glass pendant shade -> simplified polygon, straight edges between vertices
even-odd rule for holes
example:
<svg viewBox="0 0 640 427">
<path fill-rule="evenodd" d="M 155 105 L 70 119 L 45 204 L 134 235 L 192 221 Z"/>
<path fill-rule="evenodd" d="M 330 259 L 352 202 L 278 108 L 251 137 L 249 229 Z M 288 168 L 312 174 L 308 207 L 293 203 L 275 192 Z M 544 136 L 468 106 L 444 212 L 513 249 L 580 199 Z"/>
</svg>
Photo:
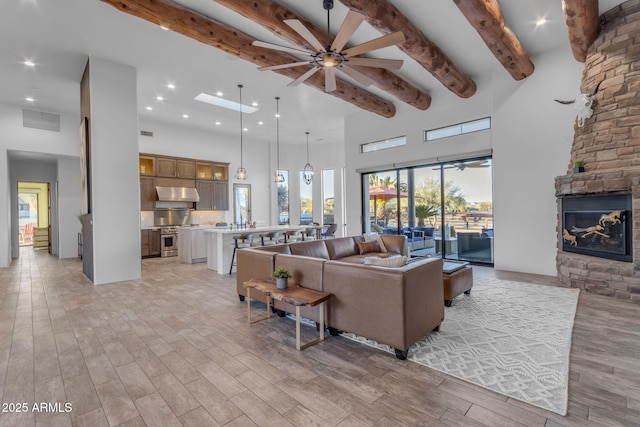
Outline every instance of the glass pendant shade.
<svg viewBox="0 0 640 427">
<path fill-rule="evenodd" d="M 314 174 L 313 168 L 311 164 L 309 162 L 309 132 L 306 132 L 307 138 L 307 162 L 304 167 L 303 170 L 303 177 L 302 177 L 305 184 L 309 185 L 312 183 Z"/>
<path fill-rule="evenodd" d="M 242 91 L 243 85 L 239 84 L 238 86 L 240 94 L 239 105 L 240 103 L 240 167 L 238 167 L 235 175 L 235 179 L 242 180 L 247 180 L 247 174 L 246 170 L 243 166 L 243 125 L 242 102 Z"/>
</svg>

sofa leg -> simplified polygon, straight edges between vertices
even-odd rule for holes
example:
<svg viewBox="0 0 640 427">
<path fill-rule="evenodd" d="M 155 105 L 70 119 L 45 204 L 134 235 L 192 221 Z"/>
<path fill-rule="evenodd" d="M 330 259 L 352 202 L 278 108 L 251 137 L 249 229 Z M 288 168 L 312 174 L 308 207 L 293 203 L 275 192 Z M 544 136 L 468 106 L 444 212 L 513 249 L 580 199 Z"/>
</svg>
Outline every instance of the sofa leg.
<svg viewBox="0 0 640 427">
<path fill-rule="evenodd" d="M 406 360 L 407 358 L 408 353 L 408 349 L 406 350 L 400 350 L 396 348 L 395 351 L 396 358 L 400 360 Z"/>
<path fill-rule="evenodd" d="M 444 305 L 447 307 L 451 307 L 452 305 L 452 300 L 444 300 Z"/>
<path fill-rule="evenodd" d="M 471 291 L 471 289 L 470 289 L 466 291 L 465 290 L 464 294 L 469 295 L 470 295 Z"/>
<path fill-rule="evenodd" d="M 238 295 L 240 302 L 244 302 L 245 300 L 245 296 L 243 295 Z"/>
<path fill-rule="evenodd" d="M 331 327 L 328 327 L 329 332 L 331 336 L 338 336 L 339 334 L 339 330 L 335 328 Z"/>
<path fill-rule="evenodd" d="M 432 331 L 437 332 L 441 331 L 440 330 L 440 326 L 441 326 L 440 324 L 436 326 Z"/>
</svg>

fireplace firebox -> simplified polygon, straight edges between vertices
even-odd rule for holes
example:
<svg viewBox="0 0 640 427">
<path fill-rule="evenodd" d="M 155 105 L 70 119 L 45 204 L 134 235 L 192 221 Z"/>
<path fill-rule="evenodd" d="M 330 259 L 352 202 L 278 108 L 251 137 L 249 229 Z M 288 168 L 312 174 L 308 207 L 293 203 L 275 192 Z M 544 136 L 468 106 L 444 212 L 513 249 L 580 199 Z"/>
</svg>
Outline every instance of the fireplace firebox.
<svg viewBox="0 0 640 427">
<path fill-rule="evenodd" d="M 621 195 L 569 197 L 561 199 L 562 215 L 562 227 L 563 251 L 577 253 L 620 261 L 632 262 L 632 214 L 631 195 Z"/>
</svg>

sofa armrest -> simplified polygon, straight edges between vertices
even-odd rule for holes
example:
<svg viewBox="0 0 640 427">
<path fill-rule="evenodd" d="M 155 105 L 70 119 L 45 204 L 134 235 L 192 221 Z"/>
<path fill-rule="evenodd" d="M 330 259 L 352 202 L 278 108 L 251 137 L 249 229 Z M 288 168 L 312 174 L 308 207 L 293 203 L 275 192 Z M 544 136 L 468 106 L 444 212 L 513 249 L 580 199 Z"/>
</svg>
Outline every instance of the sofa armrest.
<svg viewBox="0 0 640 427">
<path fill-rule="evenodd" d="M 387 249 L 387 251 L 397 253 L 405 256 L 409 256 L 408 246 L 407 241 L 407 237 L 403 235 L 385 235 L 380 235 L 384 244 Z"/>
<path fill-rule="evenodd" d="M 253 279 L 259 279 L 270 278 L 274 270 L 275 262 L 275 258 L 278 252 L 265 251 L 257 249 L 246 248 L 238 250 L 236 255 L 237 259 L 237 278 L 236 282 L 238 295 L 246 296 L 246 290 L 243 285 L 244 282 Z M 251 297 L 266 303 L 266 296 L 261 293 L 257 292 Z"/>
</svg>

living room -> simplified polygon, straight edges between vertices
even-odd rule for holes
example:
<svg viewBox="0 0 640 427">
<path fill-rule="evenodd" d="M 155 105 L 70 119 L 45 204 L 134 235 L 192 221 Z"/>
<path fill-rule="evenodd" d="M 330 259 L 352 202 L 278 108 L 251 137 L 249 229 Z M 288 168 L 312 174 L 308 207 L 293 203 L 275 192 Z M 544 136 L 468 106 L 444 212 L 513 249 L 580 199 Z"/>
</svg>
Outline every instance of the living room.
<svg viewBox="0 0 640 427">
<path fill-rule="evenodd" d="M 60 133 L 22 128 L 22 108 L 37 108 L 19 100 L 0 104 L 0 164 L 8 172 L 0 175 L 0 277 L 6 283 L 6 300 L 17 302 L 18 290 L 32 267 L 33 277 L 45 276 L 44 287 L 35 287 L 32 295 L 46 295 L 54 287 L 59 296 L 50 301 L 58 352 L 93 361 L 88 372 L 68 372 L 69 360 L 61 362 L 63 372 L 46 380 L 65 381 L 84 375 L 97 389 L 88 391 L 87 415 L 100 403 L 121 392 L 136 402 L 123 404 L 119 416 L 103 402 L 105 418 L 112 425 L 133 420 L 150 422 L 157 398 L 146 391 L 155 388 L 168 401 L 168 390 L 189 384 L 187 395 L 200 397 L 188 409 L 207 419 L 198 404 L 206 408 L 210 419 L 220 424 L 234 421 L 257 422 L 243 389 L 210 364 L 210 360 L 241 376 L 242 367 L 228 355 L 241 355 L 238 360 L 269 372 L 275 367 L 255 358 L 261 345 L 269 350 L 262 357 L 271 357 L 278 366 L 268 381 L 279 382 L 287 397 L 305 404 L 292 407 L 277 396 L 265 400 L 293 424 L 305 424 L 323 412 L 300 384 L 307 384 L 324 398 L 320 400 L 334 413 L 315 418 L 329 424 L 356 422 L 417 424 L 423 414 L 420 405 L 430 407 L 449 392 L 464 400 L 465 395 L 474 405 L 453 398 L 454 403 L 434 418 L 444 422 L 492 424 L 492 420 L 541 423 L 632 423 L 637 410 L 634 375 L 618 388 L 609 384 L 617 361 L 624 375 L 636 366 L 632 354 L 636 341 L 630 338 L 636 305 L 591 296 L 581 297 L 573 345 L 587 350 L 571 367 L 573 394 L 566 419 L 422 368 L 408 368 L 387 355 L 338 338 L 301 354 L 291 351 L 291 324 L 256 325 L 237 333 L 246 312 L 228 288 L 229 278 L 216 278 L 206 268 L 137 258 L 126 262 L 138 265 L 131 276 L 132 293 L 120 287 L 108 296 L 110 287 L 88 287 L 77 265 L 77 216 L 81 198 L 77 177 L 81 174 L 78 160 L 78 111 L 60 111 Z M 215 53 L 205 67 L 223 67 L 234 77 L 226 81 L 225 96 L 237 100 L 237 84 L 243 84 L 247 100 L 259 93 L 260 106 L 269 122 L 263 131 L 245 134 L 243 151 L 240 146 L 238 112 L 227 114 L 227 130 L 216 130 L 215 118 L 209 117 L 208 128 L 155 119 L 147 103 L 161 110 L 151 92 L 129 101 L 139 115 L 126 139 L 138 146 L 128 152 L 123 175 L 137 175 L 137 152 L 229 162 L 229 170 L 246 167 L 252 185 L 254 221 L 272 225 L 278 216 L 273 175 L 278 165 L 281 170 L 300 171 L 306 159 L 304 131 L 311 131 L 310 159 L 316 171 L 335 170 L 336 222 L 340 224 L 338 236 L 355 236 L 363 231 L 361 173 L 477 157 L 478 153 L 490 153 L 493 165 L 493 223 L 495 224 L 495 269 L 477 268 L 478 280 L 504 273 L 515 281 L 545 281 L 557 275 L 558 213 L 554 179 L 567 174 L 576 129 L 576 108 L 554 102 L 554 99 L 572 99 L 594 88 L 582 85 L 584 64 L 574 59 L 565 32 L 562 38 L 547 44 L 547 50 L 532 51 L 536 72 L 522 81 L 515 81 L 491 54 L 463 16 L 457 16 L 461 34 L 469 38 L 467 49 L 475 53 L 454 54 L 464 69 L 468 69 L 478 88 L 471 98 L 459 98 L 426 73 L 418 81 L 425 83 L 433 100 L 426 112 L 395 101 L 395 116 L 388 119 L 346 104 L 312 88 L 286 88 L 291 79 L 259 72 L 250 63 Z M 36 179 L 57 184 L 58 198 L 52 205 L 54 250 L 51 260 L 17 250 L 17 230 L 10 213 L 15 181 Z M 115 44 L 126 45 L 124 29 L 139 28 L 139 45 L 162 51 L 164 42 L 179 50 L 171 60 L 177 64 L 196 62 L 187 55 L 205 58 L 213 48 L 201 44 L 194 48 L 192 40 L 168 33 L 155 34 L 149 25 L 101 3 L 89 6 L 68 2 L 65 7 L 87 8 L 86 22 L 123 29 Z M 99 65 L 121 67 L 127 71 L 137 68 L 95 46 L 87 51 L 70 53 L 42 44 L 41 49 L 83 65 L 73 71 L 75 79 L 63 84 L 78 102 L 80 79 L 88 56 Z M 159 300 L 153 302 L 153 309 L 167 310 L 168 329 L 160 322 L 153 324 L 154 332 L 136 324 L 138 338 L 148 333 L 149 349 L 127 340 L 124 322 L 136 323 L 132 310 L 155 298 L 150 286 L 157 284 Z M 139 238 L 130 232 L 140 226 L 138 206 L 125 206 L 124 233 L 97 243 L 107 249 L 105 253 L 125 248 L 132 254 L 139 249 Z M 382 399 L 376 405 L 343 412 L 344 408 L 329 399 L 333 383 L 326 374 L 329 369 L 339 370 L 340 395 L 348 400 L 354 396 L 341 393 L 354 378 L 364 380 L 356 388 L 362 401 Z M 491 116 L 492 129 L 425 143 L 424 131 Z M 2 37 L 24 37 L 32 48 L 37 38 L 60 43 L 45 27 L 62 25 L 64 12 L 46 13 L 53 23 L 44 23 L 33 37 L 8 24 L 12 13 L 3 14 Z M 95 317 L 93 327 L 101 332 L 82 337 L 82 321 L 92 315 L 109 316 L 91 303 L 82 317 L 77 310 L 94 297 L 105 307 L 122 303 L 126 313 L 115 315 L 112 326 Z M 9 367 L 5 396 L 21 396 L 15 380 L 20 377 L 20 369 L 11 369 L 18 355 L 29 353 L 18 341 L 15 347 L 2 347 Z M 208 397 L 221 392 L 201 381 L 200 374 L 243 410 L 243 414 L 218 408 L 225 417 L 211 419 L 216 403 L 204 404 Z M 406 135 L 407 146 L 361 154 L 361 144 Z M 273 113 L 276 95 L 282 98 L 280 157 L 276 153 Z M 402 382 L 423 393 L 426 381 L 443 385 L 427 392 L 428 402 L 403 395 Z M 615 390 L 611 399 L 627 410 L 616 417 L 595 395 L 604 390 Z M 141 372 L 131 364 L 133 359 L 154 383 L 140 386 L 123 378 L 135 377 Z M 405 416 L 378 411 L 400 404 L 395 393 L 408 400 Z M 300 217 L 297 182 L 291 188 L 291 219 Z M 121 185 L 128 199 L 137 199 L 137 183 L 134 178 Z M 124 334 L 115 347 L 106 329 L 121 327 Z M 254 391 L 265 386 L 253 372 L 244 376 Z M 605 325 L 610 311 L 621 322 L 620 332 Z M 209 282 L 221 295 L 211 300 L 200 284 Z M 173 366 L 178 381 L 150 367 Z M 106 387 L 113 374 L 119 376 L 127 389 Z M 178 287 L 185 276 L 194 295 L 180 295 Z M 322 200 L 322 184 L 319 179 L 313 181 L 314 200 Z M 113 268 L 119 258 L 100 255 L 105 269 Z M 297 361 L 292 365 L 294 380 L 285 377 L 286 357 Z M 324 374 L 314 382 L 311 374 L 298 369 L 315 367 Z M 624 356 L 598 349 L 600 339 Z M 117 179 L 118 167 L 106 168 L 105 176 Z M 171 409 L 188 426 L 187 411 Z M 597 331 L 589 330 L 589 315 L 597 319 Z M 212 308 L 221 310 L 205 320 L 199 318 Z M 44 389 L 36 377 L 26 388 Z M 97 367 L 112 366 L 117 372 L 100 373 Z M 314 220 L 321 220 L 321 207 L 314 207 Z M 152 84 L 159 88 L 167 83 L 166 76 Z M 16 325 L 32 313 L 19 312 Z M 605 83 L 600 88 L 600 97 L 612 87 Z M 607 386 L 594 385 L 601 373 Z M 179 378 L 173 361 L 185 368 Z M 611 360 L 603 363 L 596 361 L 595 353 Z M 139 131 L 153 132 L 153 137 L 142 136 Z M 453 14 L 454 4 L 447 7 L 447 14 Z M 413 74 L 417 64 L 407 64 Z M 273 35 L 260 33 L 256 37 L 267 38 Z M 222 214 L 231 222 L 232 212 Z"/>
</svg>

